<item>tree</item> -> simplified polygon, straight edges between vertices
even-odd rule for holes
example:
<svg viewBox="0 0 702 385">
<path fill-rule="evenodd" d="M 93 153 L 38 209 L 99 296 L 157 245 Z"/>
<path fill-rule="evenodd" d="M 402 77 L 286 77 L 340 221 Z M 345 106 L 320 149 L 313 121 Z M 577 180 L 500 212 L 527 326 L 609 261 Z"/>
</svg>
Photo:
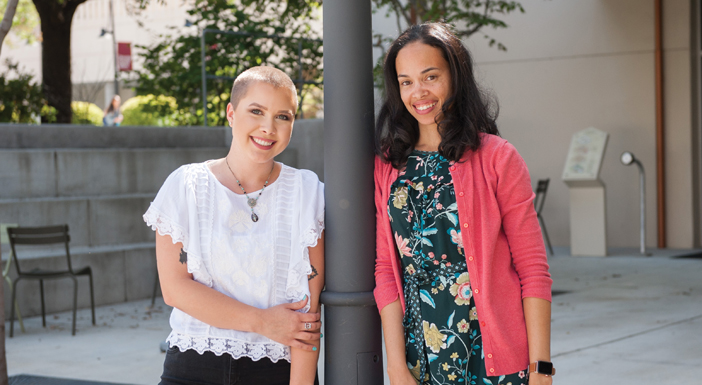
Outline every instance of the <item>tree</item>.
<svg viewBox="0 0 702 385">
<path fill-rule="evenodd" d="M 0 10 L 5 9 L 5 12 L 10 11 L 12 3 L 16 3 L 16 9 L 10 33 L 8 33 L 4 42 L 7 46 L 12 47 L 15 43 L 22 41 L 31 44 L 37 41 L 39 37 L 38 31 L 39 21 L 39 17 L 31 0 L 0 0 Z M 0 33 L 0 46 L 2 43 L 2 36 L 4 31 Z"/>
<path fill-rule="evenodd" d="M 77 7 L 87 0 L 33 0 L 35 6 L 40 18 L 42 36 L 43 40 L 42 49 L 42 69 L 43 91 L 49 105 L 57 109 L 57 123 L 71 123 L 72 115 L 71 105 L 72 95 L 71 68 L 71 24 Z"/>
<path fill-rule="evenodd" d="M 409 0 L 404 4 L 399 0 L 372 0 L 378 9 L 388 7 L 388 15 L 394 13 L 399 31 L 403 30 L 402 24 L 408 26 L 431 21 L 443 21 L 452 25 L 456 28 L 456 34 L 462 38 L 466 38 L 480 31 L 483 27 L 506 28 L 507 24 L 493 16 L 497 14 L 505 15 L 515 11 L 525 12 L 521 4 L 516 1 L 492 0 Z M 483 33 L 486 38 L 490 39 L 489 46 L 497 45 L 499 50 L 506 50 L 505 46 Z"/>
<path fill-rule="evenodd" d="M 524 13 L 524 7 L 517 1 L 491 0 L 372 0 L 375 6 L 374 12 L 384 9 L 388 17 L 394 15 L 398 31 L 402 31 L 409 26 L 425 22 L 442 21 L 452 25 L 456 34 L 461 38 L 467 38 L 477 33 L 481 33 L 488 41 L 489 46 L 496 46 L 500 50 L 506 51 L 506 47 L 483 31 L 483 27 L 490 27 L 494 29 L 509 27 L 505 22 L 497 18 L 516 11 Z M 382 54 L 374 70 L 374 76 L 377 84 L 382 85 L 382 66 L 385 53 L 385 46 L 395 38 L 374 33 L 374 47 L 381 49 Z"/>
<path fill-rule="evenodd" d="M 2 44 L 5 38 L 9 32 L 12 26 L 13 21 L 17 8 L 18 0 L 9 0 L 6 4 L 6 9 L 2 20 L 0 23 L 0 51 L 1 53 Z"/>
<path fill-rule="evenodd" d="M 179 124 L 188 125 L 202 124 L 204 120 L 201 96 L 202 78 L 200 32 L 206 28 L 247 34 L 236 36 L 218 33 L 206 33 L 205 65 L 207 74 L 221 78 L 207 80 L 208 125 L 226 125 L 225 113 L 231 87 L 231 79 L 247 68 L 263 64 L 272 65 L 284 71 L 294 79 L 298 77 L 298 45 L 302 44 L 303 75 L 306 80 L 321 79 L 321 42 L 296 39 L 317 37 L 309 24 L 320 4 L 310 0 L 285 1 L 281 0 L 195 0 L 192 8 L 188 12 L 190 20 L 197 30 L 187 35 L 177 35 L 178 31 L 174 29 L 174 35 L 162 36 L 160 41 L 150 46 L 136 46 L 141 51 L 137 54 L 143 61 L 142 69 L 137 71 L 137 93 L 141 95 L 151 94 L 175 97 L 178 107 L 177 120 Z M 268 38 L 263 35 L 281 35 L 289 38 Z"/>
</svg>

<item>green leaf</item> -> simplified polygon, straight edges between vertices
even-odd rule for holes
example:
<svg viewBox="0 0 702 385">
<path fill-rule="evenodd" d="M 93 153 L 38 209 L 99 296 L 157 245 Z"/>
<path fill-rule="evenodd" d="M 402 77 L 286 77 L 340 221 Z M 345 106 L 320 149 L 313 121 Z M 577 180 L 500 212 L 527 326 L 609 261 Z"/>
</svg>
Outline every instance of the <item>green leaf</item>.
<svg viewBox="0 0 702 385">
<path fill-rule="evenodd" d="M 421 289 L 420 292 L 420 297 L 422 301 L 428 304 L 434 308 L 436 308 L 436 305 L 434 301 L 428 291 Z"/>
</svg>

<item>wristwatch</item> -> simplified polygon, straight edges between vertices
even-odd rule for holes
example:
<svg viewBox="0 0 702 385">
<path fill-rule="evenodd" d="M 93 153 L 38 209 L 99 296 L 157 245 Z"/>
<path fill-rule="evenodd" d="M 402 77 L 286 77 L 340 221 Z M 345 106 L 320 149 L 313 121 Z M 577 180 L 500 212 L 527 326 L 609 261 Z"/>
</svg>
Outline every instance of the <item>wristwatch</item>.
<svg viewBox="0 0 702 385">
<path fill-rule="evenodd" d="M 537 361 L 529 364 L 529 373 L 537 373 L 549 376 L 555 375 L 556 371 L 552 363 L 547 361 Z"/>
</svg>

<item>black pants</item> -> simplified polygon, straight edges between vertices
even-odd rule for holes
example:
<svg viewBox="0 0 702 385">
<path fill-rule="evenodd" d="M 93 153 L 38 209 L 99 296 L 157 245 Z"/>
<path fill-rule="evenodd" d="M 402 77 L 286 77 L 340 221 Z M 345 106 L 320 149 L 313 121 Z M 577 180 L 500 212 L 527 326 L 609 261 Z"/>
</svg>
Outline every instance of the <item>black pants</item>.
<svg viewBox="0 0 702 385">
<path fill-rule="evenodd" d="M 290 363 L 282 359 L 275 363 L 267 358 L 254 361 L 246 357 L 235 359 L 225 353 L 220 357 L 209 351 L 201 355 L 192 349 L 182 352 L 176 347 L 172 347 L 167 350 L 160 385 L 275 385 L 288 385 L 290 381 Z M 318 385 L 318 379 L 315 379 L 315 385 Z"/>
</svg>

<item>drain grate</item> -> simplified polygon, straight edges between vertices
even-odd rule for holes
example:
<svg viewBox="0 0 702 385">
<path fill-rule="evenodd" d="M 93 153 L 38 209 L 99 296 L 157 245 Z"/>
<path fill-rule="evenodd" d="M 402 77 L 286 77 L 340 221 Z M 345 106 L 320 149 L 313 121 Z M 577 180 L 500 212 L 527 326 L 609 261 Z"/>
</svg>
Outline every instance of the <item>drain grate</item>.
<svg viewBox="0 0 702 385">
<path fill-rule="evenodd" d="M 105 382 L 101 382 L 78 380 L 61 378 L 26 375 L 21 375 L 9 376 L 9 385 L 126 385 L 124 384 L 120 384 Z"/>
</svg>

